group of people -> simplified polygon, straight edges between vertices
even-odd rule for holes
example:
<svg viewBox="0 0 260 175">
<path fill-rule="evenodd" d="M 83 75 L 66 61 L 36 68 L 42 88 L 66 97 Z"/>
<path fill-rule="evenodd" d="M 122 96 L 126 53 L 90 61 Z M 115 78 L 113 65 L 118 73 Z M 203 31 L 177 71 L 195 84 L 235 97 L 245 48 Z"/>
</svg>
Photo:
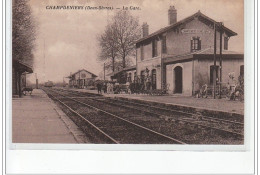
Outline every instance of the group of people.
<svg viewBox="0 0 260 175">
<path fill-rule="evenodd" d="M 112 94 L 114 90 L 114 86 L 113 83 L 107 82 L 109 83 L 104 82 L 106 83 L 97 83 L 97 86 L 98 94 L 102 94 L 102 89 L 104 93 Z"/>
</svg>

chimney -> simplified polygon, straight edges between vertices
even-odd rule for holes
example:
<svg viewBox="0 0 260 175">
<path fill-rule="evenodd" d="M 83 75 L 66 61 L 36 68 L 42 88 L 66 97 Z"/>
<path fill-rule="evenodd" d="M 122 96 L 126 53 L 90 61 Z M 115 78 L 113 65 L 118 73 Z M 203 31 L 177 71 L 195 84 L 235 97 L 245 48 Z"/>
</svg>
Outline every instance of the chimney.
<svg viewBox="0 0 260 175">
<path fill-rule="evenodd" d="M 168 21 L 169 25 L 171 25 L 177 22 L 177 11 L 174 6 L 170 6 L 169 10 L 168 11 Z"/>
<path fill-rule="evenodd" d="M 145 22 L 144 24 L 143 22 L 142 29 L 143 32 L 142 35 L 143 33 L 142 37 L 145 37 L 149 35 L 149 25 Z"/>
</svg>

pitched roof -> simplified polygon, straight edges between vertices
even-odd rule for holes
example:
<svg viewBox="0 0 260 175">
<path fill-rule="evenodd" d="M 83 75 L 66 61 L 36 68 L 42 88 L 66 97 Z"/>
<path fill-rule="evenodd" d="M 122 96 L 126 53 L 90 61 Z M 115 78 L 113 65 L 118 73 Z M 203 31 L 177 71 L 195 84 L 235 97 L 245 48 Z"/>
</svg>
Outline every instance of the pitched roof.
<svg viewBox="0 0 260 175">
<path fill-rule="evenodd" d="M 96 77 L 98 76 L 84 69 L 80 69 L 82 70 L 79 70 L 76 72 L 72 74 L 65 78 L 72 78 L 70 77 L 82 71 L 84 71 L 89 72 L 87 73 L 94 75 L 92 76 Z"/>
<path fill-rule="evenodd" d="M 25 63 L 20 60 L 16 59 L 13 59 L 13 65 L 16 66 L 16 67 L 19 71 L 24 72 L 33 73 L 33 70 L 31 66 Z"/>
<path fill-rule="evenodd" d="M 136 41 L 136 43 L 138 43 L 143 41 L 152 37 L 163 33 L 182 24 L 187 22 L 195 17 L 201 17 L 210 22 L 213 24 L 215 23 L 217 26 L 219 22 L 216 21 L 211 18 L 210 18 L 199 11 L 198 12 L 188 17 L 173 24 L 166 27 L 162 28 L 157 31 L 153 33 L 151 33 L 151 34 Z M 222 27 L 225 32 L 228 32 L 226 33 L 230 36 L 234 36 L 238 34 L 237 33 L 228 28 L 223 25 Z"/>
<path fill-rule="evenodd" d="M 192 52 L 186 53 L 179 55 L 168 55 L 167 57 L 163 58 L 163 62 L 168 64 L 172 62 L 181 61 L 193 58 L 206 58 L 210 59 L 213 58 L 214 52 L 214 48 L 205 48 L 207 49 L 200 50 L 196 52 Z M 228 58 L 233 58 L 231 57 L 238 58 L 243 58 L 244 54 L 241 52 L 231 51 L 227 50 L 223 50 L 222 53 L 223 59 Z M 219 52 L 217 52 L 217 56 L 219 56 Z"/>
<path fill-rule="evenodd" d="M 136 69 L 136 65 L 128 67 L 122 69 L 118 71 L 110 72 L 112 73 L 107 74 L 107 76 L 113 76 L 121 72 L 126 71 L 135 70 Z"/>
</svg>

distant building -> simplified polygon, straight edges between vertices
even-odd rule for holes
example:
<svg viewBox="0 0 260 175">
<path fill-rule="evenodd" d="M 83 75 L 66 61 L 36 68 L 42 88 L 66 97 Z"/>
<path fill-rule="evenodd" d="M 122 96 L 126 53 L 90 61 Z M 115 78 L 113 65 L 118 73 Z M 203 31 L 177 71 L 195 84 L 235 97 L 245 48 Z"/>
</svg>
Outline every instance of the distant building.
<svg viewBox="0 0 260 175">
<path fill-rule="evenodd" d="M 97 76 L 94 74 L 84 69 L 83 69 L 81 70 L 80 70 L 74 73 L 67 77 L 68 79 L 69 77 L 69 85 L 70 87 L 79 88 L 85 88 L 85 87 L 93 85 L 93 80 L 94 82 Z"/>
<path fill-rule="evenodd" d="M 21 97 L 22 95 L 22 91 L 25 86 L 26 88 L 26 74 L 33 73 L 33 70 L 30 65 L 28 65 L 19 60 L 13 59 L 12 66 L 12 94 L 13 96 L 17 96 Z"/>
<path fill-rule="evenodd" d="M 170 93 L 178 93 L 186 95 L 191 95 L 200 88 L 204 84 L 213 85 L 213 69 L 214 47 L 214 24 L 219 24 L 214 20 L 201 13 L 200 11 L 180 21 L 177 21 L 177 11 L 172 5 L 168 12 L 169 25 L 149 35 L 149 25 L 146 23 L 143 24 L 143 37 L 136 42 L 136 64 L 137 62 L 136 69 L 137 76 L 143 77 L 146 71 L 148 72 L 152 78 L 153 89 L 160 89 L 168 85 L 169 87 Z M 222 82 L 228 82 L 229 80 L 228 73 L 233 72 L 236 79 L 244 73 L 244 54 L 233 52 L 228 50 L 228 40 L 233 36 L 238 34 L 224 26 L 222 28 L 222 55 L 223 64 L 222 62 Z M 220 72 L 219 58 L 220 44 L 220 29 L 217 28 L 216 36 L 217 40 L 217 69 L 216 76 L 219 80 Z"/>
</svg>

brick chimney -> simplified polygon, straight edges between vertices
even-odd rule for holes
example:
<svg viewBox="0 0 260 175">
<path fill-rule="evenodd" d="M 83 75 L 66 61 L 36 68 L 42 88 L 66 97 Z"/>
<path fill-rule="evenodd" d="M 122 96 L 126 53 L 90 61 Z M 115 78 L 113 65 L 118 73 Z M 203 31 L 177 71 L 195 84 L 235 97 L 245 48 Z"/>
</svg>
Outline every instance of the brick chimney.
<svg viewBox="0 0 260 175">
<path fill-rule="evenodd" d="M 168 11 L 168 21 L 169 25 L 171 25 L 177 22 L 177 11 L 174 6 L 170 6 L 169 10 Z"/>
<path fill-rule="evenodd" d="M 149 35 L 149 25 L 145 22 L 144 24 L 143 22 L 142 29 L 142 37 L 145 37 Z"/>
</svg>

